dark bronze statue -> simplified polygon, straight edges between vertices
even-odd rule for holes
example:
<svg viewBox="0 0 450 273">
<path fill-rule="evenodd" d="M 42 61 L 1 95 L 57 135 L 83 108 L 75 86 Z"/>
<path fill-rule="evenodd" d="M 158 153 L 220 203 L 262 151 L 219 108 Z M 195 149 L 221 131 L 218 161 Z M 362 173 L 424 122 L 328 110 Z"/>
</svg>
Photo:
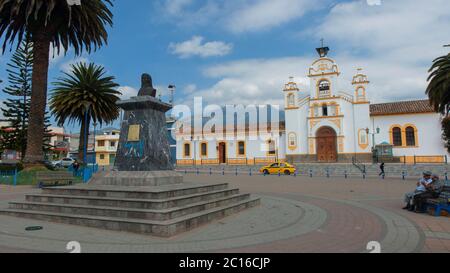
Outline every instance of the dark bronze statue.
<svg viewBox="0 0 450 273">
<path fill-rule="evenodd" d="M 153 88 L 152 79 L 150 75 L 148 74 L 143 74 L 142 77 L 142 81 L 141 88 L 139 91 L 138 96 L 149 96 L 156 97 L 156 92 L 157 90 Z"/>
</svg>

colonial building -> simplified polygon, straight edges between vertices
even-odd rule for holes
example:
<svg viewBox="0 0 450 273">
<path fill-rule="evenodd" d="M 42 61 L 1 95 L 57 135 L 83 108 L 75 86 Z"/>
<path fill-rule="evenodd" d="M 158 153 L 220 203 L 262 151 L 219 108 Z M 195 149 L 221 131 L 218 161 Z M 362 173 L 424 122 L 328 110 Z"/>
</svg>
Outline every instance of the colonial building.
<svg viewBox="0 0 450 273">
<path fill-rule="evenodd" d="M 299 89 L 295 83 L 291 81 L 284 88 L 286 118 L 287 150 L 287 160 L 293 162 L 348 162 L 355 159 L 366 162 L 372 160 L 376 151 L 380 154 L 384 147 L 391 146 L 391 150 L 387 154 L 395 161 L 418 161 L 443 162 L 447 154 L 441 136 L 441 116 L 434 112 L 428 100 L 395 102 L 380 104 L 370 104 L 369 100 L 371 91 L 369 78 L 360 68 L 352 80 L 352 90 L 343 90 L 341 83 L 341 72 L 337 63 L 327 56 L 329 48 L 318 48 L 320 58 L 314 61 L 309 69 L 308 74 L 310 81 L 310 90 L 304 91 Z"/>
<path fill-rule="evenodd" d="M 220 139 L 208 140 L 202 132 L 194 132 L 188 139 L 186 135 L 177 139 L 177 154 L 178 164 L 258 164 L 258 158 L 265 158 L 260 161 L 286 160 L 293 163 L 315 162 L 322 163 L 350 162 L 354 161 L 371 162 L 375 159 L 392 162 L 441 163 L 447 160 L 447 153 L 441 137 L 441 116 L 433 111 L 428 100 L 406 101 L 377 104 L 370 104 L 371 86 L 369 77 L 359 68 L 351 80 L 351 88 L 345 87 L 339 66 L 335 61 L 328 56 L 329 47 L 318 48 L 319 58 L 313 62 L 308 70 L 307 75 L 310 81 L 309 90 L 302 90 L 292 79 L 284 86 L 283 93 L 285 103 L 282 124 L 278 132 L 273 132 L 266 137 L 255 141 L 248 141 L 249 131 L 235 131 L 233 126 L 223 133 L 236 137 L 226 141 Z M 260 134 L 255 130 L 253 134 Z"/>
</svg>

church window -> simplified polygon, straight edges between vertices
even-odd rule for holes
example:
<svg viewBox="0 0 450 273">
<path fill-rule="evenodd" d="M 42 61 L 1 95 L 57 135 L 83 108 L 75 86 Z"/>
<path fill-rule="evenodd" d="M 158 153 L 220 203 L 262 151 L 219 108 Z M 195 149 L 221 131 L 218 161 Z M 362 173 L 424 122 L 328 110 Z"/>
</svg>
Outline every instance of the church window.
<svg viewBox="0 0 450 273">
<path fill-rule="evenodd" d="M 406 128 L 406 138 L 407 146 L 416 146 L 416 139 L 415 128 L 414 128 L 410 126 Z"/>
<path fill-rule="evenodd" d="M 288 107 L 295 107 L 295 98 L 294 94 L 289 94 L 288 97 Z"/>
<path fill-rule="evenodd" d="M 357 90 L 357 101 L 364 101 L 365 99 L 365 92 L 363 87 L 359 87 Z"/>
<path fill-rule="evenodd" d="M 206 143 L 201 143 L 201 156 L 203 157 L 207 157 L 208 155 L 208 144 Z"/>
<path fill-rule="evenodd" d="M 290 133 L 288 139 L 289 143 L 289 147 L 292 148 L 298 147 L 297 146 L 297 137 L 295 133 Z"/>
<path fill-rule="evenodd" d="M 394 129 L 393 127 L 392 133 L 393 145 L 398 147 L 403 145 L 402 136 L 402 132 L 401 128 L 397 127 L 395 127 Z"/>
<path fill-rule="evenodd" d="M 361 145 L 367 145 L 368 143 L 367 131 L 365 130 L 360 130 L 360 141 L 359 141 Z"/>
<path fill-rule="evenodd" d="M 330 95 L 330 82 L 327 80 L 323 80 L 319 82 L 318 89 L 318 94 L 320 98 L 327 97 L 331 96 Z"/>
<path fill-rule="evenodd" d="M 241 156 L 245 156 L 246 152 L 245 142 L 243 141 L 239 141 L 238 144 L 238 155 Z"/>
<path fill-rule="evenodd" d="M 189 143 L 185 143 L 184 146 L 184 157 L 190 157 L 191 155 L 191 145 Z"/>
<path fill-rule="evenodd" d="M 328 106 L 326 105 L 325 104 L 322 108 L 322 112 L 323 116 L 326 116 L 324 117 L 328 116 Z"/>
</svg>

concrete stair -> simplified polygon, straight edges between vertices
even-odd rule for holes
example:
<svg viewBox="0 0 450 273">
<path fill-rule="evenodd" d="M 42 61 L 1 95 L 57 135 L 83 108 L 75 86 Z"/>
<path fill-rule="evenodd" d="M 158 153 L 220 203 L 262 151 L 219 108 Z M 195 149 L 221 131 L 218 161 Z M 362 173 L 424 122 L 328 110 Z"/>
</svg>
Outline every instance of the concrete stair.
<svg viewBox="0 0 450 273">
<path fill-rule="evenodd" d="M 260 200 L 248 194 L 240 194 L 239 189 L 229 188 L 227 184 L 195 185 L 182 184 L 163 187 L 127 187 L 97 186 L 93 185 L 50 188 L 44 188 L 41 194 L 31 194 L 26 196 L 26 201 L 20 202 L 12 202 L 8 209 L 0 210 L 0 214 L 16 217 L 19 217 L 112 230 L 134 232 L 163 237 L 170 237 L 252 207 L 259 205 Z"/>
</svg>

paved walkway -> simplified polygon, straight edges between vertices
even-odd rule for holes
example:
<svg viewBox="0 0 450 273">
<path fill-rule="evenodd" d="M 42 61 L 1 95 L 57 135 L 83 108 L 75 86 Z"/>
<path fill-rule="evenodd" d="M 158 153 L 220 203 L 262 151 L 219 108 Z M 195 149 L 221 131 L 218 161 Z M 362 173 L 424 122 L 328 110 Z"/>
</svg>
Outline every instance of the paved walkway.
<svg viewBox="0 0 450 273">
<path fill-rule="evenodd" d="M 401 209 L 403 193 L 414 188 L 415 181 L 367 179 L 336 179 L 295 177 L 227 176 L 189 175 L 184 179 L 194 182 L 226 182 L 238 187 L 244 192 L 250 192 L 263 197 L 261 206 L 241 213 L 181 235 L 168 239 L 95 229 L 0 216 L 0 252 L 66 252 L 66 246 L 69 241 L 79 241 L 83 252 L 258 252 L 367 252 L 367 244 L 372 241 L 380 242 L 382 252 L 450 252 L 450 219 L 446 217 L 433 217 L 428 215 L 411 213 Z M 8 201 L 22 199 L 25 192 L 36 192 L 36 189 L 19 187 L 15 188 L 0 186 L 0 206 L 6 206 Z M 45 228 L 41 231 L 27 232 L 25 227 L 39 224 Z"/>
</svg>

